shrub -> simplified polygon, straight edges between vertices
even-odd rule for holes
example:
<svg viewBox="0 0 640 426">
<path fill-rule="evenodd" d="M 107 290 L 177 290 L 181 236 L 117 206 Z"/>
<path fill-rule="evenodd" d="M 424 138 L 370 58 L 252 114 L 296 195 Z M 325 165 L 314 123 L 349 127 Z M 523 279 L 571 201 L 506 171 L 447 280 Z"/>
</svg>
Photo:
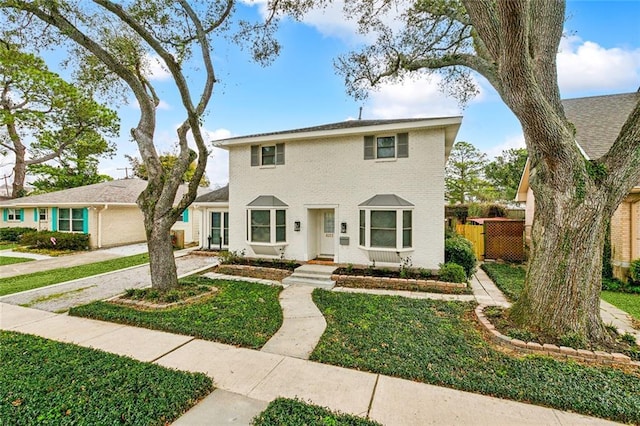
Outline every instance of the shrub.
<svg viewBox="0 0 640 426">
<path fill-rule="evenodd" d="M 630 284 L 639 285 L 640 285 L 640 259 L 636 259 L 631 262 L 629 270 L 629 276 Z"/>
<path fill-rule="evenodd" d="M 448 282 L 461 283 L 467 282 L 467 276 L 463 267 L 462 266 L 452 262 L 448 262 L 440 265 L 439 278 L 440 280 Z"/>
<path fill-rule="evenodd" d="M 0 241 L 13 242 L 18 242 L 21 240 L 21 236 L 26 233 L 30 233 L 38 231 L 34 228 L 22 227 L 10 227 L 6 228 L 0 228 Z"/>
<path fill-rule="evenodd" d="M 46 231 L 39 231 L 37 232 L 28 233 L 23 235 L 21 240 L 22 244 L 29 246 L 32 248 L 56 250 L 72 250 L 77 251 L 84 250 L 88 250 L 90 234 L 69 233 Z"/>
<path fill-rule="evenodd" d="M 466 274 L 467 278 L 471 277 L 476 267 L 476 258 L 472 243 L 464 237 L 458 236 L 445 240 L 445 262 L 448 263 L 453 262 L 463 267 Z"/>
</svg>

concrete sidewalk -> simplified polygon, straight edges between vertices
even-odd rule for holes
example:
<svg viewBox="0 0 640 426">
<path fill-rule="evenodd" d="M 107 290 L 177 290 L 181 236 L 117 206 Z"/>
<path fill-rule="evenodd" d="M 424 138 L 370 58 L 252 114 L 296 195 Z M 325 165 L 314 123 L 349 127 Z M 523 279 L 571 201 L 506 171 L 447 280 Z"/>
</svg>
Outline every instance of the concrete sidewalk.
<svg viewBox="0 0 640 426">
<path fill-rule="evenodd" d="M 55 269 L 83 265 L 147 252 L 146 243 L 105 249 L 101 249 L 53 257 L 16 252 L 9 250 L 0 252 L 2 255 L 12 257 L 28 257 L 38 260 L 33 262 L 5 265 L 0 267 L 0 278 L 4 278 Z"/>
<path fill-rule="evenodd" d="M 243 424 L 263 409 L 266 403 L 279 396 L 295 397 L 336 410 L 370 418 L 386 425 L 514 425 L 602 425 L 615 423 L 571 413 L 391 377 L 312 362 L 305 360 L 226 345 L 173 334 L 58 314 L 0 303 L 0 329 L 33 334 L 51 339 L 90 347 L 181 370 L 202 372 L 213 378 L 217 388 L 225 392 L 216 391 L 180 419 L 175 424 Z"/>
</svg>

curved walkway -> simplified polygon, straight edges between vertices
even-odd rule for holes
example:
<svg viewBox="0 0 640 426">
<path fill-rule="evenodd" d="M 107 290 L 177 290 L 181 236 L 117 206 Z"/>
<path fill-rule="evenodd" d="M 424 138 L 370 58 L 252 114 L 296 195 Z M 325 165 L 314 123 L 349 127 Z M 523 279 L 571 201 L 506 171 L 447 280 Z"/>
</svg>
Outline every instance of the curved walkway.
<svg viewBox="0 0 640 426">
<path fill-rule="evenodd" d="M 262 347 L 260 351 L 302 359 L 308 359 L 323 334 L 327 324 L 325 318 L 312 300 L 312 293 L 315 287 L 300 285 L 291 285 L 281 292 L 279 298 L 283 313 L 283 324 L 273 337 Z"/>
</svg>

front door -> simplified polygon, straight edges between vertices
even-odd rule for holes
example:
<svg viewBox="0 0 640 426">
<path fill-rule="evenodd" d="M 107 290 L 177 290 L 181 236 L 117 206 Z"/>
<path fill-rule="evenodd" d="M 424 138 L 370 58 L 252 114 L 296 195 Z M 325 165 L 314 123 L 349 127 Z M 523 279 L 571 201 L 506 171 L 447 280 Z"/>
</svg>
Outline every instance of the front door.
<svg viewBox="0 0 640 426">
<path fill-rule="evenodd" d="M 334 246 L 335 240 L 334 236 L 335 232 L 335 214 L 334 210 L 320 210 L 320 214 L 319 245 L 319 257 L 326 257 L 333 258 L 334 254 Z"/>
</svg>

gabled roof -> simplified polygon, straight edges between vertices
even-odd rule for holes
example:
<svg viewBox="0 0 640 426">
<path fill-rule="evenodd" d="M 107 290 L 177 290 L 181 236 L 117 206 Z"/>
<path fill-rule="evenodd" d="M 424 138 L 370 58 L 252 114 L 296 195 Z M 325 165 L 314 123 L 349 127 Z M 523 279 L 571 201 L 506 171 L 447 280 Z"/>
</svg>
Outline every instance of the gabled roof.
<svg viewBox="0 0 640 426">
<path fill-rule="evenodd" d="M 568 99 L 562 101 L 567 119 L 574 124 L 576 131 L 576 141 L 589 158 L 593 160 L 600 158 L 608 151 L 615 141 L 624 123 L 633 109 L 640 100 L 640 92 Z"/>
<path fill-rule="evenodd" d="M 442 128 L 445 132 L 445 142 L 446 150 L 445 157 L 449 154 L 462 120 L 462 116 L 454 116 L 450 117 L 422 118 L 379 120 L 352 120 L 304 128 L 236 137 L 215 141 L 215 145 L 225 149 L 231 146 L 251 144 L 258 144 L 279 141 L 293 141 L 308 140 L 340 136 L 373 134 L 387 132 L 404 132 L 417 129 Z"/>
<path fill-rule="evenodd" d="M 229 188 L 228 184 L 225 186 L 210 192 L 204 194 L 197 197 L 194 201 L 194 203 L 223 203 L 229 201 Z"/>
<path fill-rule="evenodd" d="M 595 160 L 606 154 L 615 141 L 629 115 L 640 100 L 640 92 L 567 99 L 562 101 L 567 119 L 574 124 L 576 131 L 576 141 L 583 154 L 589 159 Z M 527 160 L 516 195 L 516 201 L 526 201 L 529 184 L 529 160 Z"/>
<path fill-rule="evenodd" d="M 0 206 L 47 206 L 70 205 L 101 205 L 105 204 L 126 205 L 135 205 L 137 198 L 147 185 L 147 181 L 139 179 L 121 179 L 84 186 L 42 194 L 23 197 L 0 202 Z M 177 200 L 186 192 L 187 186 L 181 185 L 176 196 Z M 199 194 L 207 189 L 204 188 L 198 190 Z"/>
</svg>

